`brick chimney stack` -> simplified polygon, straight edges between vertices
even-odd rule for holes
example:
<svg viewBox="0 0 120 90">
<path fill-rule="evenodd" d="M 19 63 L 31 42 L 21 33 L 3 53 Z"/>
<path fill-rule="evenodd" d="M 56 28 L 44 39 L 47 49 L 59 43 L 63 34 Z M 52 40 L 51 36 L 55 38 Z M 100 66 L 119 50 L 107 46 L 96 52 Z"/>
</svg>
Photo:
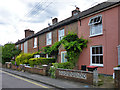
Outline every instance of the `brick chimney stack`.
<svg viewBox="0 0 120 90">
<path fill-rule="evenodd" d="M 79 14 L 80 12 L 79 8 L 77 6 L 76 9 L 72 11 L 72 16 L 75 16 Z"/>
<path fill-rule="evenodd" d="M 58 21 L 57 17 L 56 19 L 55 17 L 53 20 L 52 18 L 52 23 L 53 25 L 57 23 Z"/>
<path fill-rule="evenodd" d="M 34 31 L 29 29 L 24 30 L 25 32 L 25 38 L 34 34 Z"/>
</svg>

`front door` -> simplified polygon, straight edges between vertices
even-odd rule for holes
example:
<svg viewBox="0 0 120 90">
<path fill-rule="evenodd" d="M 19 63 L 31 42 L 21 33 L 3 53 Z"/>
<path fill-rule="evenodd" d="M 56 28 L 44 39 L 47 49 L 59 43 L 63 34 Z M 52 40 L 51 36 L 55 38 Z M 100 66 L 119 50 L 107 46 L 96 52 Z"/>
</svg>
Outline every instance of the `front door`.
<svg viewBox="0 0 120 90">
<path fill-rule="evenodd" d="M 64 57 L 68 54 L 67 53 L 66 51 L 62 51 L 61 54 L 61 63 L 67 62 L 67 59 Z"/>
</svg>

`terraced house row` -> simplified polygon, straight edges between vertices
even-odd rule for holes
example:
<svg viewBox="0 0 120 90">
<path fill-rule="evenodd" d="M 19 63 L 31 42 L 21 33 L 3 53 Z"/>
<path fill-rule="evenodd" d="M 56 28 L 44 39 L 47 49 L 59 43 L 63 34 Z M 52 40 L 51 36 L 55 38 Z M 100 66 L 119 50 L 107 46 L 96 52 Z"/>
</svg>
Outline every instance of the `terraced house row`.
<svg viewBox="0 0 120 90">
<path fill-rule="evenodd" d="M 120 52 L 118 48 L 120 44 L 120 2 L 103 2 L 82 12 L 80 11 L 78 7 L 76 7 L 76 9 L 72 11 L 72 13 L 71 17 L 59 22 L 57 18 L 52 19 L 52 25 L 49 26 L 38 32 L 34 34 L 34 31 L 28 30 L 30 29 L 25 30 L 25 38 L 16 42 L 16 47 L 17 47 L 23 51 L 25 53 L 31 53 L 39 51 L 42 47 L 54 45 L 53 44 L 56 42 L 61 40 L 64 36 L 68 34 L 68 32 L 72 32 L 76 33 L 79 37 L 84 36 L 82 37 L 89 40 L 89 41 L 86 48 L 83 51 L 80 55 L 78 62 L 78 66 L 80 70 L 81 69 L 81 65 L 94 66 L 98 66 L 98 69 L 99 73 L 108 74 L 112 75 L 113 73 L 113 67 L 118 66 L 116 65 L 120 64 L 120 56 L 118 52 Z M 62 45 L 59 48 L 58 60 L 57 60 L 59 63 L 66 62 L 65 56 L 66 52 Z M 46 55 L 47 58 L 50 56 Z"/>
</svg>

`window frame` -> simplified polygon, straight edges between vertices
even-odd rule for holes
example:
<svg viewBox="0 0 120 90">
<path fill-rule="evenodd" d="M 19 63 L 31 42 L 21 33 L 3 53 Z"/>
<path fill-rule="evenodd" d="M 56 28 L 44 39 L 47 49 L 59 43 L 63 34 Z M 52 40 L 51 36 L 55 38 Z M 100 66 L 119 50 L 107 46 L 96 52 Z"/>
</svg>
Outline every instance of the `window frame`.
<svg viewBox="0 0 120 90">
<path fill-rule="evenodd" d="M 92 17 L 89 19 L 89 23 L 88 24 L 90 27 L 90 36 L 88 37 L 91 37 L 101 35 L 103 34 L 103 28 L 102 19 L 102 15 L 99 15 Z M 95 29 L 96 24 L 101 25 L 100 28 L 101 26 L 100 33 L 91 34 L 93 33 L 91 33 L 93 29 L 92 30 L 93 26 Z M 95 19 L 96 17 L 100 17 L 100 18 L 99 22 L 94 23 L 90 23 L 92 19 Z M 101 23 L 100 24 L 100 22 L 101 22 Z"/>
<path fill-rule="evenodd" d="M 63 38 L 65 35 L 65 29 L 64 28 L 59 30 L 58 31 L 58 41 L 61 41 L 62 40 L 61 37 Z M 64 34 L 62 35 L 60 35 L 60 30 L 62 32 L 63 29 L 64 31 L 63 30 Z"/>
<path fill-rule="evenodd" d="M 46 34 L 46 45 L 51 45 L 52 43 L 52 32 L 50 32 Z M 50 34 L 51 34 L 49 39 L 48 37 L 49 33 Z M 49 40 L 51 40 L 50 42 L 49 44 Z"/>
<path fill-rule="evenodd" d="M 34 44 L 33 48 L 37 48 L 37 37 L 35 37 L 34 40 L 33 44 Z"/>
<path fill-rule="evenodd" d="M 96 46 L 91 46 L 90 49 L 90 66 L 98 66 L 103 67 L 105 65 L 103 64 L 96 64 L 92 63 L 92 56 L 98 56 L 103 56 L 103 46 L 102 45 L 98 45 Z M 92 52 L 92 48 L 95 47 L 102 47 L 102 54 L 95 54 L 93 55 Z"/>
<path fill-rule="evenodd" d="M 21 44 L 21 50 L 23 50 L 23 44 Z"/>
</svg>

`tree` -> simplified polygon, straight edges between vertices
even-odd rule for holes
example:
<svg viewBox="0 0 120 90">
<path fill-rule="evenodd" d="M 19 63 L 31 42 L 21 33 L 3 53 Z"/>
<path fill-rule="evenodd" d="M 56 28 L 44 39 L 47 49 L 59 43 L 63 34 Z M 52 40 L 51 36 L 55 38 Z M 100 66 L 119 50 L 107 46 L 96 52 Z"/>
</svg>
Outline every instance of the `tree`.
<svg viewBox="0 0 120 90">
<path fill-rule="evenodd" d="M 2 63 L 2 46 L 0 44 L 0 63 Z"/>
<path fill-rule="evenodd" d="M 9 62 L 12 58 L 20 54 L 21 50 L 17 50 L 19 49 L 15 48 L 15 44 L 11 43 L 9 43 L 5 44 L 2 48 L 2 61 L 3 65 L 5 62 Z"/>
</svg>

